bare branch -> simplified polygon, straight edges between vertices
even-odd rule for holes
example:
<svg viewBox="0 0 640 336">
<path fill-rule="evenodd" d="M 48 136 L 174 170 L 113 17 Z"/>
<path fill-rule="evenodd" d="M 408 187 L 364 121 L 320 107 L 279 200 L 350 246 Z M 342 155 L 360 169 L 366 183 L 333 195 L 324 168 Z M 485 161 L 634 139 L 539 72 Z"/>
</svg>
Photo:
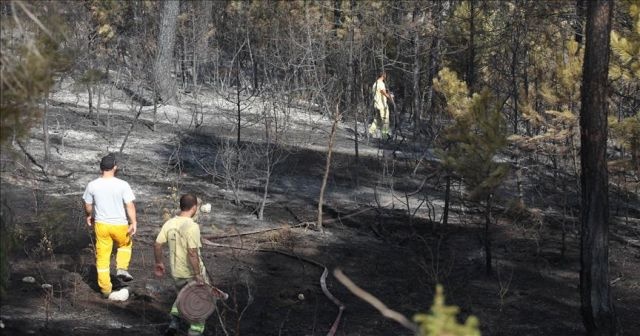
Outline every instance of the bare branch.
<svg viewBox="0 0 640 336">
<path fill-rule="evenodd" d="M 15 2 L 35 24 L 39 26 L 49 37 L 53 39 L 53 35 L 50 30 L 46 28 L 38 18 L 30 11 L 25 6 L 22 1 L 17 0 L 13 2 Z"/>
<path fill-rule="evenodd" d="M 336 269 L 334 272 L 334 276 L 346 287 L 354 294 L 374 307 L 384 316 L 397 322 L 406 328 L 416 333 L 417 333 L 418 329 L 417 325 L 413 323 L 403 315 L 387 307 L 384 303 L 374 296 L 359 287 L 354 283 L 340 270 Z"/>
</svg>

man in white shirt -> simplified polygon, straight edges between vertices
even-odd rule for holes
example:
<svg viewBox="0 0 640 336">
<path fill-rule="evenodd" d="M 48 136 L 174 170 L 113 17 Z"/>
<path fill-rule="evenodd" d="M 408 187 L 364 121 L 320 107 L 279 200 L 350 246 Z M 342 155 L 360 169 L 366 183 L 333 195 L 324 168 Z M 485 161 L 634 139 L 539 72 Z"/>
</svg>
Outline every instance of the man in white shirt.
<svg viewBox="0 0 640 336">
<path fill-rule="evenodd" d="M 87 225 L 94 226 L 96 237 L 96 264 L 98 284 L 103 295 L 110 300 L 119 301 L 125 301 L 129 295 L 127 287 L 113 292 L 110 276 L 110 260 L 114 241 L 117 245 L 116 262 L 117 272 L 115 276 L 126 283 L 134 279 L 128 271 L 132 248 L 132 236 L 137 232 L 136 210 L 133 202 L 135 198 L 131 188 L 127 182 L 115 177 L 117 168 L 115 155 L 111 153 L 101 159 L 100 167 L 102 176 L 88 183 L 83 197 L 85 208 Z"/>
<path fill-rule="evenodd" d="M 385 81 L 387 76 L 384 70 L 373 85 L 372 90 L 374 98 L 374 106 L 378 111 L 378 113 L 371 124 L 368 130 L 370 135 L 374 135 L 378 127 L 380 127 L 382 137 L 389 137 L 389 108 L 386 99 L 393 100 L 393 96 L 387 91 Z M 382 125 L 378 125 L 379 122 Z"/>
</svg>

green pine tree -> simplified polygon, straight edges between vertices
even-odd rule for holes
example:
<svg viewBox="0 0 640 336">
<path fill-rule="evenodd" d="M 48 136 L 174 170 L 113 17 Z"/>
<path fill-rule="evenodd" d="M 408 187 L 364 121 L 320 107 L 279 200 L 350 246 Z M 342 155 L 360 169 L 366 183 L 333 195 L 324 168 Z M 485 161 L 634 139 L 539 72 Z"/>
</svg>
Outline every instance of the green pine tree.
<svg viewBox="0 0 640 336">
<path fill-rule="evenodd" d="M 27 135 L 30 128 L 41 117 L 41 112 L 37 105 L 38 100 L 42 99 L 54 84 L 54 76 L 68 69 L 71 63 L 69 52 L 61 47 L 64 36 L 64 30 L 66 26 L 58 15 L 51 15 L 46 19 L 16 19 L 0 21 L 0 56 L 2 60 L 0 70 L 0 146 L 5 150 L 8 140 L 14 138 L 18 139 Z M 8 282 L 10 268 L 8 258 L 9 254 L 16 245 L 14 234 L 14 224 L 7 208 L 1 210 L 0 225 L 0 296 L 3 294 Z M 22 33 L 22 39 L 16 38 L 15 30 Z M 20 26 L 14 22 L 18 20 L 23 20 Z M 20 7 L 23 12 L 29 11 L 26 7 Z"/>
<path fill-rule="evenodd" d="M 508 167 L 505 163 L 497 162 L 496 157 L 507 144 L 506 131 L 506 125 L 501 110 L 502 104 L 486 89 L 469 97 L 467 85 L 458 79 L 455 73 L 446 68 L 441 70 L 438 77 L 434 82 L 434 88 L 444 96 L 447 102 L 447 110 L 453 118 L 453 124 L 445 130 L 446 149 L 440 152 L 446 168 L 456 173 L 463 179 L 469 190 L 471 199 L 483 201 L 485 206 L 485 245 L 486 267 L 487 273 L 491 273 L 491 249 L 489 228 L 491 221 L 491 205 L 493 195 L 508 173 Z"/>
<path fill-rule="evenodd" d="M 51 88 L 56 74 L 69 68 L 71 62 L 71 58 L 68 51 L 61 48 L 61 42 L 64 36 L 64 23 L 56 16 L 51 16 L 46 23 L 46 27 L 53 27 L 45 31 L 39 28 L 34 28 L 34 32 L 27 34 L 24 40 L 10 43 L 11 35 L 2 36 L 2 45 L 0 49 L 2 58 L 2 68 L 0 76 L 0 143 L 2 144 L 11 137 L 20 137 L 25 135 L 29 129 L 40 117 L 40 111 L 36 106 L 37 100 L 42 98 Z M 7 22 L 3 22 L 3 30 L 18 29 Z"/>
<path fill-rule="evenodd" d="M 609 77 L 614 81 L 613 85 L 624 86 L 633 86 L 640 82 L 640 0 L 625 0 L 622 7 L 626 9 L 628 13 L 632 28 L 628 33 L 624 35 L 612 30 L 611 35 L 611 44 L 612 53 Z M 625 149 L 632 155 L 630 160 L 623 159 L 620 163 L 623 169 L 631 168 L 640 171 L 640 109 L 631 115 L 621 119 L 610 117 L 609 120 L 611 138 Z"/>
<path fill-rule="evenodd" d="M 540 80 L 539 95 L 541 100 L 537 111 L 528 102 L 523 109 L 523 117 L 534 131 L 527 135 L 511 135 L 508 139 L 525 152 L 534 152 L 548 156 L 553 161 L 565 159 L 575 174 L 579 174 L 579 132 L 578 117 L 580 97 L 580 87 L 582 72 L 583 53 L 578 43 L 573 40 L 565 40 L 562 48 L 555 50 L 550 44 L 537 44 L 531 55 L 534 71 L 539 74 Z"/>
<path fill-rule="evenodd" d="M 610 77 L 615 80 L 620 79 L 627 81 L 632 81 L 640 79 L 640 0 L 624 0 L 622 7 L 627 9 L 631 22 L 632 28 L 624 37 L 620 32 L 612 31 L 611 36 L 612 61 L 610 67 Z"/>
</svg>

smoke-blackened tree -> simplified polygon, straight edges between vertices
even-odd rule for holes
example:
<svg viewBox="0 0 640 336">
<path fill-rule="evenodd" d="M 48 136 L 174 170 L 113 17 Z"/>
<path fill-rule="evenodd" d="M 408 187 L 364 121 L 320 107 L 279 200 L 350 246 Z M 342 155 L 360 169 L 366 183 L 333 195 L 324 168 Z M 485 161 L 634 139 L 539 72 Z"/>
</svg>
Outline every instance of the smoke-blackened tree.
<svg viewBox="0 0 640 336">
<path fill-rule="evenodd" d="M 158 39 L 158 52 L 155 60 L 153 69 L 155 84 L 159 96 L 163 101 L 167 102 L 174 98 L 176 91 L 176 84 L 175 79 L 171 75 L 173 67 L 173 59 L 176 36 L 176 29 L 177 21 L 180 9 L 180 2 L 177 0 L 172 1 L 166 1 L 162 3 L 162 11 Z"/>
<path fill-rule="evenodd" d="M 584 324 L 588 335 L 618 335 L 617 324 L 609 282 L 609 225 L 609 218 L 607 152 L 607 113 L 609 91 L 608 77 L 610 37 L 613 7 L 613 1 L 600 0 L 588 2 L 587 9 L 586 42 L 581 95 L 582 103 L 580 117 L 581 143 L 581 189 L 582 193 L 581 206 L 581 261 L 580 280 L 581 308 Z"/>
</svg>

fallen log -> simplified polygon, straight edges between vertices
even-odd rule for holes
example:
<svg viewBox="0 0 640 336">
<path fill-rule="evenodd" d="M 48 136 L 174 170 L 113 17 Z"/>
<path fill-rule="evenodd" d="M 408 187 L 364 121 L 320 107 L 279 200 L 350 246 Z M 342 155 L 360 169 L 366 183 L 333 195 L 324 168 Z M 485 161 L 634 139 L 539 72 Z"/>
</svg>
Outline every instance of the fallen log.
<svg viewBox="0 0 640 336">
<path fill-rule="evenodd" d="M 201 236 L 205 239 L 213 240 L 229 238 L 251 235 L 265 233 L 267 232 L 285 229 L 307 227 L 317 224 L 315 221 L 306 221 L 290 226 L 285 226 L 274 228 L 270 228 L 237 233 L 233 234 L 218 236 L 219 235 L 209 235 Z M 356 211 L 347 215 L 327 220 L 323 220 L 323 224 L 329 224 L 356 216 L 376 208 L 372 207 L 368 207 L 368 208 Z M 380 207 L 385 207 L 391 204 L 391 201 L 386 204 Z"/>
</svg>

